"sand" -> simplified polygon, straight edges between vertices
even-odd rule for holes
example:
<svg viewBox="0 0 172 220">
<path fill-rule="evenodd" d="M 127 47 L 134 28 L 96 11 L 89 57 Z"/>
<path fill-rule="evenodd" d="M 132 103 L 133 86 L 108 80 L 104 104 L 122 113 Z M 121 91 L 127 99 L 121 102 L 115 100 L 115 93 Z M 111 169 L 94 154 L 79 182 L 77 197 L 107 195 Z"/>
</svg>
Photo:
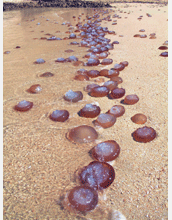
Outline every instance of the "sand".
<svg viewBox="0 0 172 220">
<path fill-rule="evenodd" d="M 94 78 L 88 82 L 80 82 L 73 79 L 78 69 L 83 68 L 82 66 L 76 67 L 71 64 L 56 64 L 54 59 L 74 55 L 85 62 L 87 60 L 82 58 L 86 53 L 86 48 L 69 45 L 73 40 L 47 42 L 39 39 L 49 33 L 61 38 L 70 35 L 64 32 L 69 28 L 61 22 L 70 21 L 74 24 L 77 22 L 71 20 L 73 15 L 77 16 L 83 12 L 86 14 L 86 9 L 34 9 L 34 13 L 30 10 L 4 12 L 4 45 L 3 52 L 9 50 L 11 54 L 4 54 L 3 81 L 4 85 L 4 148 L 3 152 L 4 164 L 4 219 L 72 219 L 90 219 L 95 220 L 108 218 L 110 210 L 118 210 L 129 220 L 163 220 L 168 219 L 168 148 L 167 144 L 168 132 L 167 128 L 168 120 L 167 112 L 168 100 L 168 58 L 160 57 L 161 51 L 157 49 L 168 39 L 168 6 L 141 4 L 115 4 L 114 13 L 120 14 L 121 18 L 116 20 L 118 24 L 114 26 L 109 22 L 102 21 L 102 26 L 106 26 L 111 30 L 115 31 L 117 35 L 107 35 L 106 37 L 120 42 L 110 52 L 109 58 L 113 58 L 113 64 L 107 66 L 87 67 L 88 70 L 95 69 L 111 68 L 117 63 L 126 60 L 130 63 L 120 74 L 124 82 L 118 86 L 126 89 L 126 94 L 137 94 L 140 100 L 136 105 L 124 106 L 126 110 L 125 114 L 119 118 L 113 127 L 106 129 L 97 129 L 99 135 L 98 140 L 94 143 L 80 145 L 69 142 L 66 138 L 66 134 L 70 128 L 84 124 L 92 126 L 92 120 L 79 117 L 77 113 L 85 104 L 97 101 L 103 114 L 114 105 L 119 104 L 122 99 L 116 100 L 111 100 L 106 97 L 100 98 L 90 97 L 83 89 L 88 83 L 94 83 Z M 114 140 L 121 146 L 121 152 L 119 157 L 113 164 L 116 173 L 116 177 L 112 185 L 100 195 L 98 207 L 86 215 L 77 215 L 61 205 L 64 195 L 73 187 L 79 184 L 77 178 L 77 170 L 93 160 L 87 152 L 97 143 L 110 139 Z M 134 141 L 131 135 L 133 131 L 142 126 L 133 123 L 130 118 L 137 113 L 144 113 L 148 119 L 145 125 L 153 127 L 157 133 L 156 139 L 148 143 L 139 143 Z M 47 118 L 54 109 L 65 109 L 69 111 L 70 119 L 63 123 L 56 123 Z M 63 96 L 69 89 L 83 91 L 84 99 L 78 103 L 69 103 L 63 100 Z M 12 108 L 23 99 L 33 101 L 34 107 L 26 113 L 17 112 Z M 39 94 L 31 94 L 25 91 L 31 86 L 38 83 L 44 88 Z M 134 38 L 133 34 L 138 34 L 140 29 L 145 29 L 146 38 Z M 54 73 L 54 77 L 42 78 L 38 75 L 48 71 Z M 46 64 L 38 65 L 32 64 L 38 57 L 46 60 Z M 156 33 L 157 39 L 149 39 L 149 33 Z M 64 53 L 65 49 L 74 49 L 73 53 Z M 140 15 L 144 15 L 141 21 L 137 19 Z M 153 17 L 147 17 L 145 13 L 150 13 Z M 14 48 L 21 45 L 19 49 Z M 87 9 L 89 14 L 91 9 Z"/>
</svg>

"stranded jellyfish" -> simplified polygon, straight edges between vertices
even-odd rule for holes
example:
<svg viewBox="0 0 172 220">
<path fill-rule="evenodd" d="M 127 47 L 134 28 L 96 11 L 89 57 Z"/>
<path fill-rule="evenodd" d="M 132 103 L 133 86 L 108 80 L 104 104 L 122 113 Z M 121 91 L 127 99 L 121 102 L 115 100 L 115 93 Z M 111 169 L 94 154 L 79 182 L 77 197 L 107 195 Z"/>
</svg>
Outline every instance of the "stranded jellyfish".
<svg viewBox="0 0 172 220">
<path fill-rule="evenodd" d="M 164 50 L 168 49 L 168 47 L 166 46 L 161 46 L 157 49 Z"/>
<path fill-rule="evenodd" d="M 100 87 L 96 87 L 91 90 L 90 95 L 93 97 L 103 97 L 108 95 L 110 90 L 105 86 L 98 86 Z"/>
<path fill-rule="evenodd" d="M 140 34 L 136 34 L 132 37 L 136 37 L 140 38 Z"/>
<path fill-rule="evenodd" d="M 38 59 L 33 63 L 38 64 L 42 64 L 46 62 L 46 61 L 41 58 Z"/>
<path fill-rule="evenodd" d="M 117 76 L 116 78 L 116 76 L 114 77 L 109 78 L 113 81 L 118 82 L 116 83 L 121 84 L 123 82 L 122 78 Z"/>
<path fill-rule="evenodd" d="M 163 57 L 168 57 L 168 52 L 164 52 L 159 55 Z"/>
<path fill-rule="evenodd" d="M 82 126 L 75 127 L 69 130 L 66 136 L 68 140 L 72 141 L 70 142 L 79 143 L 87 143 L 92 142 L 96 140 L 98 136 L 98 134 L 94 128 L 90 126 L 86 125 L 80 125 Z"/>
<path fill-rule="evenodd" d="M 111 98 L 116 99 L 118 99 L 124 96 L 125 94 L 125 89 L 121 88 L 116 88 L 112 90 L 110 96 L 111 94 Z"/>
<path fill-rule="evenodd" d="M 5 51 L 4 54 L 9 54 L 11 52 L 9 51 Z"/>
<path fill-rule="evenodd" d="M 131 118 L 132 121 L 137 124 L 142 124 L 146 123 L 147 119 L 147 117 L 143 114 L 137 113 L 139 114 L 136 114 L 133 116 Z"/>
<path fill-rule="evenodd" d="M 156 131 L 151 127 L 143 126 L 145 127 L 139 128 L 135 131 L 132 134 L 133 137 L 135 141 L 140 142 L 146 143 L 152 141 L 156 136 Z"/>
<path fill-rule="evenodd" d="M 107 69 L 102 69 L 99 74 L 101 75 L 99 76 L 103 76 L 107 77 L 109 73 L 109 70 Z"/>
<path fill-rule="evenodd" d="M 66 60 L 65 58 L 58 58 L 54 61 L 57 62 L 63 63 L 67 61 Z"/>
<path fill-rule="evenodd" d="M 111 68 L 108 72 L 107 77 L 110 78 L 115 77 L 119 75 L 119 71 L 114 69 L 115 68 Z"/>
<path fill-rule="evenodd" d="M 147 38 L 147 35 L 146 34 L 142 34 L 141 36 L 140 34 L 140 38 Z"/>
<path fill-rule="evenodd" d="M 54 74 L 50 72 L 46 72 L 42 74 L 41 73 L 40 77 L 50 77 L 54 76 Z"/>
<path fill-rule="evenodd" d="M 88 81 L 89 79 L 89 77 L 87 75 L 83 74 L 77 74 L 74 78 L 75 80 L 82 81 Z"/>
<path fill-rule="evenodd" d="M 26 111 L 30 110 L 33 106 L 33 102 L 28 101 L 24 100 L 22 102 L 21 100 L 18 104 L 14 106 L 14 109 L 18 111 Z"/>
<path fill-rule="evenodd" d="M 102 85 L 105 86 L 111 91 L 113 89 L 117 88 L 118 84 L 117 82 L 109 80 L 110 81 L 107 81 Z"/>
<path fill-rule="evenodd" d="M 92 152 L 92 157 L 97 160 L 101 162 L 106 162 L 111 161 L 115 159 L 119 156 L 120 150 L 120 148 L 116 141 L 112 140 L 107 140 L 109 141 L 102 142 L 98 144 L 92 149 L 91 154 Z"/>
<path fill-rule="evenodd" d="M 65 93 L 64 98 L 66 101 L 73 102 L 78 102 L 78 101 L 83 99 L 83 95 L 81 91 L 75 91 L 69 90 L 69 91 Z"/>
<path fill-rule="evenodd" d="M 108 56 L 108 52 L 103 52 L 99 54 L 99 59 L 103 59 L 107 57 Z"/>
<path fill-rule="evenodd" d="M 137 95 L 133 94 L 131 95 L 127 95 L 124 99 L 124 104 L 132 105 L 137 103 L 139 101 L 139 97 Z"/>
<path fill-rule="evenodd" d="M 70 49 L 66 50 L 65 51 L 65 52 L 70 53 L 70 52 L 74 52 L 74 50 Z"/>
<path fill-rule="evenodd" d="M 77 37 L 76 36 L 74 33 L 72 33 L 69 35 L 69 39 L 73 39 Z"/>
<path fill-rule="evenodd" d="M 87 104 L 79 111 L 79 115 L 83 117 L 89 118 L 93 118 L 98 116 L 99 115 L 101 110 L 99 106 L 92 104 Z"/>
<path fill-rule="evenodd" d="M 107 112 L 110 114 L 112 114 L 116 117 L 121 117 L 125 112 L 125 108 L 121 105 L 116 105 L 112 106 L 112 108 Z"/>
<path fill-rule="evenodd" d="M 92 91 L 93 88 L 98 87 L 100 86 L 97 84 L 92 83 L 92 84 L 87 85 L 84 89 L 84 91 L 88 92 L 88 93 Z"/>
<path fill-rule="evenodd" d="M 90 58 L 90 60 L 89 58 L 86 64 L 88 66 L 96 66 L 100 64 L 100 61 L 98 59 L 94 59 Z"/>
<path fill-rule="evenodd" d="M 87 72 L 87 75 L 92 78 L 98 77 L 99 75 L 99 71 L 97 70 L 91 70 Z"/>
<path fill-rule="evenodd" d="M 81 74 L 87 74 L 88 71 L 84 69 L 80 69 L 76 71 L 78 72 L 76 73 Z"/>
<path fill-rule="evenodd" d="M 115 178 L 115 172 L 112 166 L 105 162 L 94 161 L 89 164 L 89 165 L 84 167 L 81 171 L 79 175 L 79 176 L 81 183 L 92 188 L 96 190 L 101 190 L 106 188 L 110 186 L 114 180 Z"/>
<path fill-rule="evenodd" d="M 32 85 L 27 91 L 31 93 L 39 93 L 42 89 L 40 84 L 34 84 L 36 85 Z"/>
<path fill-rule="evenodd" d="M 106 113 L 103 113 L 99 115 L 97 119 L 93 122 L 94 124 L 100 126 L 104 128 L 108 128 L 114 125 L 116 121 L 116 117 L 114 115 Z"/>
<path fill-rule="evenodd" d="M 115 70 L 122 71 L 125 67 L 125 65 L 121 63 L 119 64 L 115 64 L 114 67 Z"/>
<path fill-rule="evenodd" d="M 129 62 L 128 64 L 128 61 L 123 61 L 119 63 L 122 64 L 126 67 L 127 65 L 128 67 Z"/>
<path fill-rule="evenodd" d="M 66 60 L 67 62 L 71 62 L 78 61 L 78 58 L 72 55 L 73 56 L 68 57 Z"/>
<path fill-rule="evenodd" d="M 88 186 L 78 186 L 76 187 L 75 187 L 69 192 L 68 197 L 69 205 L 73 208 L 81 212 L 85 212 L 93 210 L 96 206 L 98 202 L 98 195 L 97 191 L 92 188 Z"/>
<path fill-rule="evenodd" d="M 105 59 L 103 59 L 101 63 L 103 65 L 108 65 L 113 63 L 113 59 L 107 58 Z"/>
<path fill-rule="evenodd" d="M 66 110 L 57 110 L 53 111 L 50 115 L 49 118 L 54 121 L 62 122 L 66 121 L 69 117 L 69 112 Z"/>
</svg>

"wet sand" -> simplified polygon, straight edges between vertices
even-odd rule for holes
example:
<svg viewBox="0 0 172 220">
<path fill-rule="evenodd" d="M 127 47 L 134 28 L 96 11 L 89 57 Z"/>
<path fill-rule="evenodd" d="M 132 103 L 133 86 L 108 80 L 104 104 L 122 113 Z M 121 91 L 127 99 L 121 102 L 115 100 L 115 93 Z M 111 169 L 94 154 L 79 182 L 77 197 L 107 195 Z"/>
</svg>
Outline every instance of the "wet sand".
<svg viewBox="0 0 172 220">
<path fill-rule="evenodd" d="M 41 37 L 47 37 L 47 33 L 63 38 L 69 36 L 67 25 L 60 25 L 64 22 L 70 21 L 74 26 L 79 20 L 73 21 L 72 15 L 78 17 L 81 13 L 93 15 L 92 9 L 59 9 L 55 8 L 37 9 L 8 12 L 4 12 L 4 33 L 3 52 L 10 50 L 10 54 L 4 54 L 3 78 L 4 112 L 4 197 L 4 219 L 108 219 L 109 210 L 118 210 L 129 220 L 148 219 L 157 220 L 168 219 L 168 193 L 167 189 L 168 179 L 168 151 L 167 140 L 168 136 L 167 123 L 168 118 L 167 114 L 168 98 L 167 90 L 168 80 L 168 58 L 160 57 L 161 51 L 157 49 L 168 39 L 168 6 L 140 4 L 116 4 L 111 15 L 118 14 L 122 17 L 117 20 L 117 25 L 112 25 L 112 22 L 102 21 L 101 25 L 115 31 L 117 35 L 105 35 L 109 39 L 120 41 L 110 52 L 109 58 L 113 58 L 113 64 L 107 66 L 83 67 L 89 70 L 94 69 L 112 68 L 117 63 L 126 60 L 130 63 L 119 75 L 124 81 L 118 86 L 126 89 L 126 95 L 136 93 L 140 99 L 136 105 L 124 106 L 126 110 L 125 114 L 119 118 L 113 127 L 106 129 L 98 129 L 99 136 L 97 142 L 113 139 L 121 146 L 120 156 L 115 161 L 113 165 L 116 173 L 116 177 L 112 185 L 104 192 L 104 196 L 100 196 L 98 207 L 94 211 L 89 213 L 85 216 L 81 215 L 77 216 L 61 206 L 61 199 L 70 189 L 78 184 L 75 174 L 78 169 L 89 164 L 92 160 L 88 152 L 96 143 L 85 144 L 81 145 L 71 143 L 65 137 L 67 132 L 70 128 L 84 124 L 93 126 L 92 120 L 79 117 L 77 113 L 84 105 L 95 101 L 99 103 L 102 113 L 104 113 L 114 105 L 119 104 L 122 99 L 116 100 L 111 100 L 106 97 L 100 98 L 91 97 L 82 89 L 87 85 L 94 82 L 94 78 L 87 82 L 80 82 L 73 79 L 78 69 L 83 68 L 82 66 L 75 67 L 70 63 L 55 63 L 56 58 L 74 55 L 86 63 L 86 59 L 82 58 L 88 49 L 68 44 L 73 41 L 80 41 L 81 39 L 57 41 L 40 40 Z M 142 126 L 133 123 L 130 118 L 137 113 L 144 113 L 148 119 L 145 125 L 153 127 L 157 133 L 157 138 L 151 142 L 146 144 L 135 142 L 131 135 L 133 131 Z M 51 121 L 48 117 L 54 109 L 65 109 L 69 111 L 70 117 L 68 121 L 61 123 Z M 69 89 L 83 91 L 84 99 L 78 103 L 68 103 L 62 97 Z M 34 107 L 29 112 L 16 112 L 13 108 L 18 102 L 25 99 L 34 103 Z M 39 94 L 31 94 L 25 91 L 33 84 L 39 84 L 43 87 Z M 134 38 L 133 34 L 139 34 L 139 29 L 145 29 L 146 38 Z M 44 78 L 38 76 L 45 72 L 54 72 L 54 77 Z M 32 64 L 37 58 L 42 58 L 47 62 L 40 65 Z M 156 33 L 157 39 L 149 39 L 149 33 Z M 65 49 L 73 49 L 74 53 L 65 53 Z M 145 13 L 150 13 L 153 17 L 147 17 Z M 142 20 L 136 19 L 143 14 Z M 17 45 L 22 48 L 15 49 Z"/>
</svg>

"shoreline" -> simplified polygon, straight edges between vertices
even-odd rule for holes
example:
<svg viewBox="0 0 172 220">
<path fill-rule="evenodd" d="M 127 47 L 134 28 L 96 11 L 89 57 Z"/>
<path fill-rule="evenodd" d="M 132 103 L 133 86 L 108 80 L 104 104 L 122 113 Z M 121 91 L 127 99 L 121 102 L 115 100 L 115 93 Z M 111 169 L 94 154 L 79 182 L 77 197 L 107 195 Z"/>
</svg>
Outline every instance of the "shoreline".
<svg viewBox="0 0 172 220">
<path fill-rule="evenodd" d="M 158 4 L 167 5 L 168 3 L 168 1 L 161 2 L 159 1 L 151 1 L 153 0 L 148 1 L 140 0 L 142 1 L 135 0 L 137 1 L 116 1 L 112 2 L 96 1 L 81 1 L 83 0 L 76 1 L 74 0 L 70 1 L 64 0 L 56 1 L 52 2 L 47 0 L 48 1 L 17 1 L 19 2 L 13 1 L 3 1 L 3 12 L 5 11 L 18 10 L 26 8 L 39 8 L 48 7 L 67 8 L 87 8 L 85 7 L 93 8 L 112 7 L 111 4 L 114 3 L 135 3 L 154 4 Z"/>
</svg>

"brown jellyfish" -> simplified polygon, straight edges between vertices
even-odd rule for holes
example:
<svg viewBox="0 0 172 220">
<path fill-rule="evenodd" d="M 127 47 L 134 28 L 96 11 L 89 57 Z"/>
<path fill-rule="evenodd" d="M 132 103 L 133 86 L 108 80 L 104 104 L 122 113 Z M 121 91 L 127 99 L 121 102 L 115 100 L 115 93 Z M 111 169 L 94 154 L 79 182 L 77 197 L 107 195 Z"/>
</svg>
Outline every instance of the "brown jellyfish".
<svg viewBox="0 0 172 220">
<path fill-rule="evenodd" d="M 79 115 L 83 117 L 89 118 L 93 118 L 98 116 L 99 115 L 101 110 L 99 106 L 92 104 L 87 104 L 79 111 Z"/>
<path fill-rule="evenodd" d="M 119 75 L 119 71 L 114 69 L 115 68 L 111 68 L 108 72 L 106 76 L 109 78 L 116 77 Z"/>
<path fill-rule="evenodd" d="M 53 111 L 50 115 L 49 118 L 54 121 L 62 122 L 66 121 L 69 117 L 69 112 L 66 110 L 57 110 Z"/>
<path fill-rule="evenodd" d="M 100 61 L 97 59 L 90 58 L 90 60 L 89 58 L 86 64 L 88 66 L 96 66 L 100 64 Z"/>
<path fill-rule="evenodd" d="M 87 75 L 92 78 L 98 77 L 99 75 L 99 71 L 97 70 L 91 70 L 87 72 Z"/>
<path fill-rule="evenodd" d="M 102 60 L 101 64 L 104 65 L 108 65 L 113 63 L 113 59 L 107 58 L 106 58 Z"/>
<path fill-rule="evenodd" d="M 168 47 L 166 46 L 161 46 L 157 49 L 164 50 L 168 49 Z"/>
<path fill-rule="evenodd" d="M 124 101 L 124 104 L 132 105 L 137 103 L 139 101 L 139 97 L 137 95 L 133 94 L 132 95 L 128 95 L 125 97 L 123 103 Z"/>
<path fill-rule="evenodd" d="M 91 90 L 90 95 L 93 97 L 103 97 L 108 95 L 110 90 L 105 86 L 98 86 L 100 87 L 96 87 Z"/>
<path fill-rule="evenodd" d="M 14 107 L 15 110 L 24 112 L 30 110 L 33 106 L 33 102 L 28 101 L 24 100 L 21 101 L 16 105 Z"/>
<path fill-rule="evenodd" d="M 140 38 L 140 34 L 136 34 L 132 37 L 136 37 Z"/>
<path fill-rule="evenodd" d="M 168 57 L 168 52 L 163 52 L 159 55 L 163 57 Z"/>
<path fill-rule="evenodd" d="M 120 152 L 120 148 L 116 141 L 112 140 L 107 140 L 109 141 L 102 142 L 96 145 L 91 151 L 92 157 L 97 160 L 101 162 L 108 162 L 114 160 L 118 157 Z"/>
<path fill-rule="evenodd" d="M 132 121 L 137 124 L 145 124 L 147 120 L 147 117 L 143 114 L 137 113 L 139 114 L 136 114 L 133 116 L 131 118 Z"/>
<path fill-rule="evenodd" d="M 127 65 L 128 67 L 129 62 L 128 64 L 128 61 L 123 61 L 119 63 L 122 64 L 126 67 Z"/>
<path fill-rule="evenodd" d="M 84 91 L 88 92 L 88 93 L 92 91 L 93 88 L 98 87 L 100 86 L 97 84 L 91 83 L 93 84 L 90 84 L 85 87 L 84 86 Z"/>
<path fill-rule="evenodd" d="M 116 121 L 116 117 L 114 115 L 106 113 L 102 113 L 102 115 L 101 113 L 93 123 L 96 125 L 101 126 L 103 128 L 108 128 L 114 125 Z"/>
<path fill-rule="evenodd" d="M 94 189 L 95 190 L 102 190 L 109 187 L 111 185 L 115 178 L 115 172 L 112 166 L 105 162 L 94 161 L 89 164 L 89 165 L 84 167 L 81 171 L 79 175 L 79 178 L 81 183 Z"/>
<path fill-rule="evenodd" d="M 156 135 L 156 131 L 151 127 L 143 126 L 145 127 L 139 128 L 135 131 L 132 134 L 134 140 L 138 142 L 145 143 L 152 141 L 154 138 L 155 140 Z"/>
<path fill-rule="evenodd" d="M 118 84 L 117 82 L 110 80 L 108 81 L 107 81 L 102 85 L 105 86 L 111 91 L 113 89 L 117 88 Z"/>
<path fill-rule="evenodd" d="M 117 82 L 119 84 L 121 84 L 123 82 L 122 78 L 117 76 L 114 76 L 110 78 L 111 80 Z"/>
<path fill-rule="evenodd" d="M 40 77 L 50 77 L 54 76 L 54 74 L 50 72 L 46 72 L 42 74 L 41 73 Z"/>
<path fill-rule="evenodd" d="M 110 98 L 117 99 L 118 99 L 124 96 L 125 94 L 125 89 L 121 88 L 116 88 L 112 90 L 110 96 L 112 97 Z"/>
<path fill-rule="evenodd" d="M 118 64 L 115 64 L 114 67 L 115 70 L 122 71 L 125 67 L 126 66 L 122 63 Z"/>
<path fill-rule="evenodd" d="M 33 63 L 38 64 L 42 64 L 46 62 L 46 61 L 41 58 L 38 59 Z"/>
<path fill-rule="evenodd" d="M 86 125 L 80 125 L 82 126 L 75 127 L 69 130 L 67 134 L 66 135 L 67 139 L 71 141 L 71 142 L 78 143 L 87 143 L 92 142 L 96 140 L 98 136 L 98 134 L 94 128 L 90 126 Z"/>
<path fill-rule="evenodd" d="M 100 76 L 108 76 L 108 74 L 109 70 L 107 69 L 102 69 L 99 73 Z"/>
<path fill-rule="evenodd" d="M 112 106 L 112 108 L 106 113 L 112 114 L 116 117 L 121 117 L 125 112 L 125 108 L 121 105 L 116 105 Z"/>
<path fill-rule="evenodd" d="M 70 90 L 67 92 L 66 93 L 64 96 L 64 98 L 66 101 L 73 102 L 77 102 L 83 99 L 83 95 L 81 91 L 74 91 Z"/>
<path fill-rule="evenodd" d="M 68 195 L 68 201 L 69 201 L 68 205 L 72 208 L 83 213 L 90 211 L 94 209 L 98 203 L 98 195 L 97 191 L 92 188 L 88 186 L 77 186 L 70 190 L 70 191 Z"/>
<path fill-rule="evenodd" d="M 36 85 L 33 85 L 26 91 L 34 94 L 36 93 L 39 93 L 42 89 L 40 84 L 34 84 Z"/>
<path fill-rule="evenodd" d="M 83 74 L 77 74 L 74 78 L 75 80 L 82 81 L 89 81 L 89 77 L 87 75 Z"/>
</svg>

